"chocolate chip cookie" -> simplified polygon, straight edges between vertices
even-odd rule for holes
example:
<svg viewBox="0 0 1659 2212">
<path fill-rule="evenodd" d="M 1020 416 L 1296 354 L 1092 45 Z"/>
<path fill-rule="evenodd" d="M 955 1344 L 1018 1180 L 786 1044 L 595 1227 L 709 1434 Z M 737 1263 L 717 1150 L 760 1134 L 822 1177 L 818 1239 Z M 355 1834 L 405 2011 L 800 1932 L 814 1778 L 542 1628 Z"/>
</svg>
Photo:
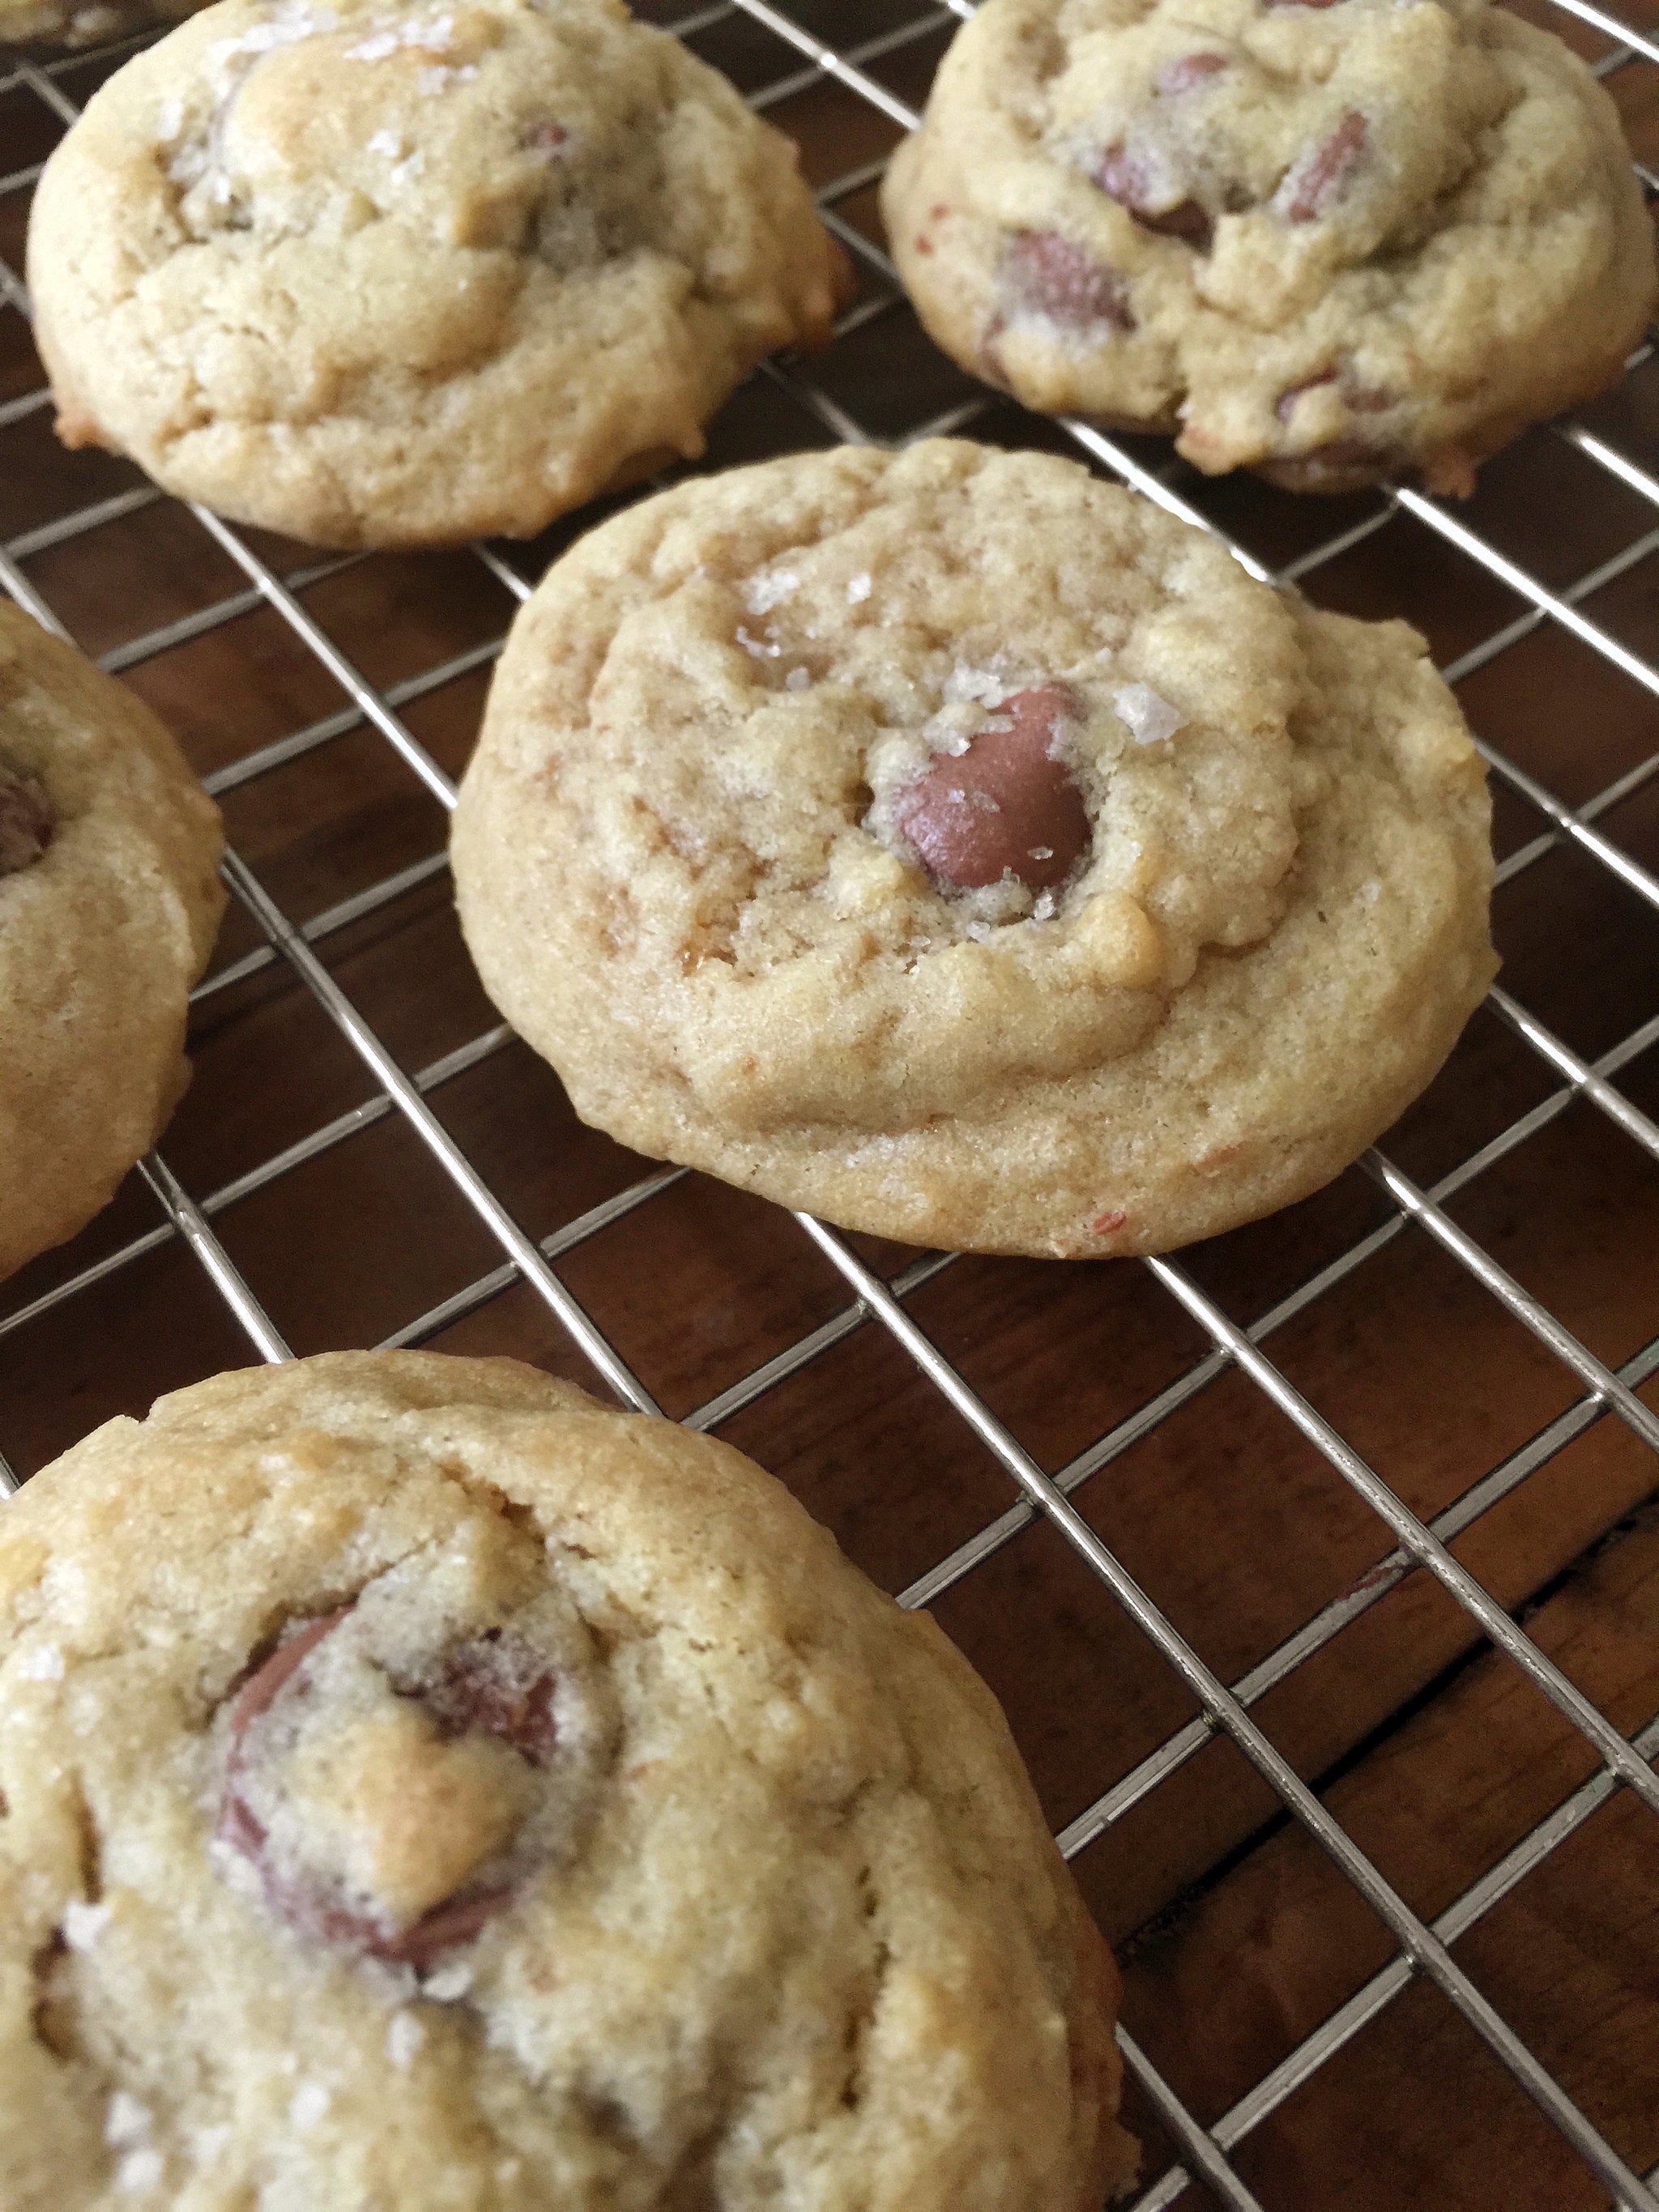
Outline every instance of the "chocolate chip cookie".
<svg viewBox="0 0 1659 2212">
<path fill-rule="evenodd" d="M 27 1485 L 0 1520 L 0 2198 L 10 2212 L 295 2205 L 428 2212 L 656 2212 L 784 2204 L 809 2212 L 1092 2212 L 1134 2166 L 1133 2145 L 1115 2126 L 1115 1972 L 1048 1834 L 995 1700 L 933 1623 L 878 1595 L 769 1476 L 722 1443 L 611 1410 L 517 1362 L 386 1353 L 332 1355 L 208 1381 L 106 1425 Z"/>
<path fill-rule="evenodd" d="M 189 1079 L 183 1048 L 188 991 L 204 967 L 224 900 L 216 872 L 222 844 L 218 811 L 197 783 L 168 733 L 135 696 L 11 605 L 0 601 L 0 1278 L 76 1231 L 102 1206 L 165 1123 Z"/>
<path fill-rule="evenodd" d="M 1488 800 L 1468 728 L 1413 630 L 1324 614 L 1254 580 L 1212 539 L 1068 461 L 934 441 L 896 455 L 863 449 L 788 459 L 673 489 L 604 525 L 556 563 L 514 623 L 454 818 L 453 859 L 462 922 L 487 990 L 562 1077 L 579 1114 L 641 1152 L 695 1165 L 851 1227 L 925 1244 L 1070 1255 L 1157 1252 L 1255 1217 L 1319 1187 L 1354 1158 L 1431 1079 L 1490 980 Z"/>
<path fill-rule="evenodd" d="M 633 23 L 620 0 L 422 0 L 401 7 L 379 0 L 222 0 L 114 76 L 52 155 L 36 193 L 28 249 L 38 340 L 52 380 L 63 439 L 130 453 L 167 490 L 309 541 L 340 546 L 441 544 L 489 532 L 528 536 L 594 494 L 703 448 L 703 424 L 763 353 L 826 339 L 847 264 L 817 219 L 789 141 L 753 116 L 730 85 L 669 34 Z"/>
<path fill-rule="evenodd" d="M 139 30 L 154 22 L 177 21 L 204 3 L 205 0 L 0 0 L 0 44 L 40 43 L 80 47 L 100 44 Z"/>
<path fill-rule="evenodd" d="M 1079 412 L 1116 427 L 1178 433 L 1178 450 L 1211 474 L 1247 465 L 1293 489 L 1337 491 L 1413 470 L 1438 492 L 1472 489 L 1474 465 L 1528 425 L 1591 396 L 1615 377 L 1656 299 L 1654 239 L 1613 101 L 1562 41 L 1480 0 L 986 0 L 941 64 L 921 130 L 894 155 L 883 194 L 893 254 L 925 325 L 957 362 L 1045 412 Z"/>
</svg>

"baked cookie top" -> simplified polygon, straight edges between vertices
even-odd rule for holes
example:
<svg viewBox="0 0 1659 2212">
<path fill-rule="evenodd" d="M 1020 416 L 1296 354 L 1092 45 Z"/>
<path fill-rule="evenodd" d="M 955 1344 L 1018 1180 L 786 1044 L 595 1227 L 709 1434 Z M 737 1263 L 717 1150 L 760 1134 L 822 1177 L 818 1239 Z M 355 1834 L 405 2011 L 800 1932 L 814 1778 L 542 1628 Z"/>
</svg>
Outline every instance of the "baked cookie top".
<svg viewBox="0 0 1659 2212">
<path fill-rule="evenodd" d="M 1612 100 L 1560 40 L 1480 0 L 989 0 L 958 34 L 939 73 L 922 129 L 894 155 L 883 203 L 896 261 L 925 323 L 955 357 L 1036 408 L 1180 432 L 1179 450 L 1206 471 L 1252 465 L 1305 489 L 1338 489 L 1418 465 L 1437 489 L 1468 489 L 1473 464 L 1525 425 L 1590 394 L 1611 379 L 1639 336 L 1655 297 L 1654 239 Z"/>
<path fill-rule="evenodd" d="M 1114 1972 L 1050 1838 L 995 1701 L 933 1623 L 879 1595 L 770 1477 L 719 1442 L 614 1411 L 514 1361 L 342 1353 L 209 1381 L 97 1431 L 0 1511 L 0 2189 L 9 2212 L 77 2212 L 83 2207 L 396 2206 L 398 2212 L 665 2212 L 695 2204 L 842 2212 L 1093 2212 L 1133 2160 L 1115 2124 Z"/>
<path fill-rule="evenodd" d="M 562 1077 L 580 1114 L 645 1152 L 699 1165 L 852 1225 L 924 1243 L 1068 1254 L 1159 1249 L 1263 1211 L 1335 1174 L 1429 1079 L 1489 978 L 1487 798 L 1468 730 L 1413 631 L 1316 613 L 1253 580 L 1216 543 L 1068 461 L 935 441 L 894 455 L 866 449 L 793 458 L 674 489 L 605 525 L 556 564 L 514 623 L 453 824 L 460 916 L 487 989 Z"/>
<path fill-rule="evenodd" d="M 219 811 L 196 781 L 169 733 L 136 696 L 8 603 L 0 603 L 0 1277 L 76 1231 L 112 1195 L 117 1182 L 153 1140 L 188 1080 L 182 1052 L 188 991 L 205 964 L 225 898 L 216 872 L 222 845 Z"/>
<path fill-rule="evenodd" d="M 131 454 L 168 489 L 311 540 L 339 544 L 441 542 L 493 530 L 526 536 L 607 484 L 702 447 L 702 424 L 757 359 L 774 347 L 826 337 L 845 261 L 819 223 L 789 143 L 672 36 L 632 22 L 620 0 L 421 0 L 400 7 L 379 0 L 222 0 L 116 73 L 53 155 L 36 193 L 28 254 L 39 336 L 70 443 L 103 442 Z"/>
</svg>

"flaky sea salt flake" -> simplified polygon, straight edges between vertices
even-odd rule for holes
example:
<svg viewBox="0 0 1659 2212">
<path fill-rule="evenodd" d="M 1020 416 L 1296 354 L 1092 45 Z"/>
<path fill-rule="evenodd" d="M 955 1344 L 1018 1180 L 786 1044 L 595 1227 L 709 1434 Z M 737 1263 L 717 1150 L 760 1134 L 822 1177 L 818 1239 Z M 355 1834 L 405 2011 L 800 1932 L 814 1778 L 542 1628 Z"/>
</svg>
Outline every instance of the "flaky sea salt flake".
<svg viewBox="0 0 1659 2212">
<path fill-rule="evenodd" d="M 64 1941 L 70 1951 L 80 1953 L 88 1951 L 111 1918 L 111 1907 L 106 1904 L 94 1904 L 74 1899 L 65 1905 L 60 1925 Z"/>
<path fill-rule="evenodd" d="M 1184 726 L 1182 713 L 1145 683 L 1134 683 L 1120 689 L 1114 696 L 1114 708 L 1138 744 L 1150 744 L 1166 741 Z"/>
<path fill-rule="evenodd" d="M 422 1995 L 438 2002 L 453 2002 L 465 1996 L 471 1987 L 472 1973 L 471 1966 L 465 1962 L 458 1960 L 441 1966 L 425 1978 L 422 1985 Z"/>
<path fill-rule="evenodd" d="M 799 587 L 800 578 L 796 572 L 781 568 L 764 573 L 751 579 L 744 599 L 748 612 L 757 617 L 765 614 L 793 595 Z"/>
<path fill-rule="evenodd" d="M 154 2148 L 146 2147 L 131 2150 L 122 2158 L 117 2170 L 117 2185 L 124 2192 L 136 2195 L 153 2191 L 163 2179 L 164 2162 L 160 2153 Z"/>
<path fill-rule="evenodd" d="M 303 2082 L 296 2090 L 289 2105 L 289 2120 L 295 2129 L 304 2130 L 314 2126 L 326 2113 L 332 2101 L 331 2094 L 325 2085 L 314 2081 Z"/>
<path fill-rule="evenodd" d="M 125 2148 L 147 2142 L 152 2131 L 153 2116 L 149 2107 L 128 2092 L 118 2089 L 112 2094 L 106 2109 L 104 2140 L 112 2148 Z"/>
<path fill-rule="evenodd" d="M 849 604 L 858 604 L 868 599 L 872 592 L 872 579 L 868 572 L 863 572 L 850 579 L 847 586 L 847 595 Z"/>
</svg>

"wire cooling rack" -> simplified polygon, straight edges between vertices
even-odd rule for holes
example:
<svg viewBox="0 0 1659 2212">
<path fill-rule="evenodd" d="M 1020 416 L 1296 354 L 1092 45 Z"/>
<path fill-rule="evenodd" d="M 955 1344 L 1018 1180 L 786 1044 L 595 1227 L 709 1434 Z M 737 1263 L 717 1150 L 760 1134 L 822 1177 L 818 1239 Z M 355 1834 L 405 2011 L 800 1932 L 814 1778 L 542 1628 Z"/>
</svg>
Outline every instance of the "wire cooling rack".
<svg viewBox="0 0 1659 2212">
<path fill-rule="evenodd" d="M 1611 1346 L 1526 1265 L 1527 1235 L 1474 1234 L 1460 1202 L 1586 1113 L 1615 1131 L 1651 1191 L 1659 1127 L 1638 1103 L 1659 1014 L 1629 1024 L 1650 985 L 1659 879 L 1640 859 L 1659 721 L 1657 363 L 1644 347 L 1613 398 L 1525 439 L 1461 511 L 1405 489 L 1329 503 L 1200 479 L 1158 443 L 1039 422 L 951 372 L 921 338 L 881 247 L 872 191 L 969 0 L 727 0 L 689 10 L 665 0 L 649 9 L 802 139 L 823 216 L 855 256 L 863 289 L 823 356 L 767 363 L 717 427 L 711 462 L 836 440 L 902 441 L 945 430 L 1059 446 L 1224 538 L 1248 568 L 1364 613 L 1406 612 L 1425 625 L 1475 724 L 1498 799 L 1501 890 L 1570 862 L 1589 890 L 1547 914 L 1540 934 L 1562 939 L 1547 1020 L 1513 988 L 1495 987 L 1479 1022 L 1522 1065 L 1525 1109 L 1471 1124 L 1431 1093 L 1419 1175 L 1391 1136 L 1352 1175 L 1370 1200 L 1314 1243 L 1246 1243 L 1243 1291 L 1203 1254 L 1069 1271 L 899 1254 L 799 1217 L 766 1231 L 793 1243 L 739 1291 L 735 1371 L 681 1415 L 698 1429 L 728 1427 L 846 1347 L 866 1364 L 898 1352 L 964 1455 L 984 1458 L 1012 1498 L 905 1582 L 904 1603 L 940 1606 L 1046 1522 L 1185 1690 L 1188 1716 L 1108 1781 L 1098 1771 L 1059 1838 L 1085 1878 L 1091 1848 L 1134 1814 L 1157 1826 L 1176 1777 L 1223 1738 L 1271 1790 L 1279 1825 L 1316 1840 L 1387 1931 L 1389 1954 L 1228 2102 L 1123 2027 L 1133 2119 L 1148 2142 L 1139 2212 L 1201 2198 L 1239 2209 L 1289 2202 L 1249 2142 L 1413 1986 L 1437 1990 L 1571 2148 L 1568 2194 L 1455 2202 L 1486 2212 L 1606 2202 L 1659 2212 L 1653 2126 L 1637 2142 L 1629 2115 L 1659 2114 L 1659 2046 L 1632 2039 L 1620 2100 L 1570 2093 L 1459 1960 L 1458 1945 L 1624 1793 L 1659 1814 L 1659 1714 L 1628 1735 L 1451 1547 L 1486 1527 L 1601 1423 L 1623 1424 L 1641 1466 L 1625 1506 L 1654 1487 L 1659 1418 L 1639 1394 L 1659 1364 L 1659 1335 Z M 366 943 L 418 966 L 418 934 L 399 951 L 398 917 L 445 873 L 440 819 L 462 757 L 420 735 L 422 708 L 445 699 L 470 729 L 506 615 L 583 517 L 529 548 L 489 545 L 419 562 L 316 557 L 173 504 L 105 456 L 55 457 L 21 270 L 24 210 L 41 160 L 93 88 L 141 40 L 93 54 L 0 63 L 0 438 L 13 445 L 0 581 L 15 601 L 196 726 L 195 756 L 230 813 L 233 923 L 196 1003 L 198 1091 L 100 1225 L 6 1288 L 1 1487 L 112 1406 L 87 1393 L 117 1292 L 162 1253 L 188 1251 L 210 1291 L 209 1320 L 178 1286 L 132 1294 L 145 1345 L 179 1339 L 160 1381 L 291 1352 L 282 1321 L 301 1256 L 280 1230 L 236 1256 L 238 1219 L 390 1124 L 465 1218 L 463 1278 L 379 1334 L 386 1343 L 515 1346 L 528 1297 L 567 1363 L 641 1410 L 659 1411 L 647 1361 L 625 1356 L 580 1262 L 635 1218 L 646 1233 L 698 1179 L 614 1156 L 609 1188 L 530 1231 L 518 1182 L 451 1096 L 489 1099 L 523 1048 L 491 1024 L 422 1060 L 367 986 Z M 1275 1741 L 1255 1711 L 1413 1577 L 1466 1614 L 1465 1644 L 1521 1674 L 1580 1741 L 1583 1775 L 1432 1915 L 1419 1910 L 1338 1817 L 1334 1789 Z M 1100 1528 L 1099 1485 L 1231 1378 L 1261 1397 L 1363 1508 L 1364 1570 L 1280 1630 L 1243 1671 L 1212 1666 L 1189 1605 L 1158 1601 Z M 1539 1346 L 1561 1391 L 1552 1417 L 1421 1515 L 1274 1350 L 1409 1238 L 1431 1244 L 1464 1300 L 1489 1301 Z M 1042 1450 L 1000 1412 L 986 1359 L 951 1354 L 925 1297 L 949 1270 L 1016 1284 L 1039 1336 L 1051 1327 L 1079 1374 L 1114 1357 L 1097 1316 L 1067 1318 L 1074 1284 L 1112 1279 L 1116 1315 L 1185 1316 L 1176 1370 L 1080 1445 Z M 364 862 L 347 894 L 317 904 L 329 876 L 252 865 L 236 831 L 289 770 L 337 758 L 318 831 Z M 355 1065 L 360 1096 L 341 1112 L 265 1127 L 256 1027 L 276 990 L 320 1018 L 316 1053 Z M 1639 123 L 1654 113 L 1659 40 L 1583 0 L 1539 1 Z M 348 794 L 388 764 L 425 808 L 416 851 L 377 874 L 386 844 Z M 196 652 L 262 615 L 268 680 L 201 701 Z M 705 1184 L 695 1232 L 718 1255 L 756 1205 Z M 379 1298 L 306 1321 L 307 1344 L 362 1341 Z M 1641 1226 L 1606 1262 L 1639 1294 L 1654 1248 Z M 838 1295 L 803 1308 L 781 1288 L 809 1265 Z M 465 643 L 439 614 L 461 599 L 483 609 Z M 1574 1006 L 1600 990 L 1596 1034 L 1575 1041 Z M 1410 1418 L 1425 1441 L 1450 1408 L 1426 1396 Z M 227 1175 L 212 1137 L 235 1125 L 243 1164 Z M 120 1386 L 138 1405 L 159 1382 L 140 1364 Z M 1618 900 L 1618 929 L 1583 919 L 1603 894 Z M 1400 2205 L 1453 2203 L 1401 2184 Z M 202 1042 L 231 1007 L 223 1045 Z"/>
</svg>

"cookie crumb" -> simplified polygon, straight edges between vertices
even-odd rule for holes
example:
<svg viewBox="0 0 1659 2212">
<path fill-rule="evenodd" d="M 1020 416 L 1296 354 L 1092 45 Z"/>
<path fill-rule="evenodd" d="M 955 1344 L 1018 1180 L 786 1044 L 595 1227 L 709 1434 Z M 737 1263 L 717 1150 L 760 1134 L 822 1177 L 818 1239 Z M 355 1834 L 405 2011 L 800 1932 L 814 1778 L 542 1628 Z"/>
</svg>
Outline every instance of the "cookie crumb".
<svg viewBox="0 0 1659 2212">
<path fill-rule="evenodd" d="M 792 691 L 803 691 L 811 686 L 811 673 L 805 665 L 798 665 L 790 670 L 785 678 L 786 688 Z"/>
</svg>

